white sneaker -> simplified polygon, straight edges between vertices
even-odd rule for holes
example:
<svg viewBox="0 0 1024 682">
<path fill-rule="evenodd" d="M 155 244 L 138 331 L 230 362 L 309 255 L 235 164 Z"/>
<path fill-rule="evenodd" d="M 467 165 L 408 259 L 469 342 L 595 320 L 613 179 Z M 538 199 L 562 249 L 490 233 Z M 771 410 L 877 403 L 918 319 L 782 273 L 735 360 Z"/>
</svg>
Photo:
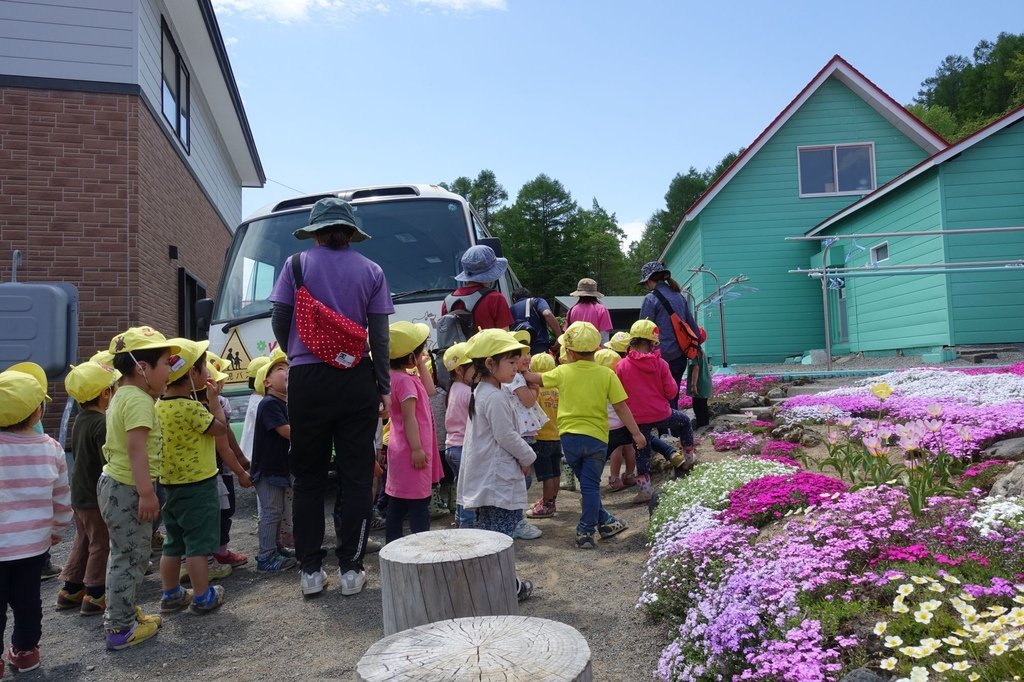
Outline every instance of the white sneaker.
<svg viewBox="0 0 1024 682">
<path fill-rule="evenodd" d="M 342 595 L 349 596 L 357 594 L 362 591 L 366 583 L 365 570 L 356 571 L 352 570 L 342 573 L 339 567 L 338 572 Z"/>
<path fill-rule="evenodd" d="M 513 534 L 513 538 L 518 539 L 530 540 L 539 538 L 543 535 L 541 529 L 536 526 L 529 523 L 524 519 L 522 519 L 515 528 Z"/>
<path fill-rule="evenodd" d="M 326 572 L 321 569 L 314 573 L 308 573 L 302 570 L 300 579 L 302 594 L 307 596 L 321 593 L 325 589 L 327 582 Z"/>
</svg>

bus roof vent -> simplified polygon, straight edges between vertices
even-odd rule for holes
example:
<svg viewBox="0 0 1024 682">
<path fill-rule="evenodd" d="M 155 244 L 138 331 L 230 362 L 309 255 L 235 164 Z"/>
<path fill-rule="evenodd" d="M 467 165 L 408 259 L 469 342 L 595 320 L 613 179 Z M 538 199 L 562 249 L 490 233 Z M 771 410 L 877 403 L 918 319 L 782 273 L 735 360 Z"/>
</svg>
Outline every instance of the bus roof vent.
<svg viewBox="0 0 1024 682">
<path fill-rule="evenodd" d="M 326 194 L 309 195 L 280 202 L 275 205 L 272 210 L 273 213 L 306 206 L 311 206 L 321 199 L 335 197 L 335 194 L 325 193 Z"/>
<path fill-rule="evenodd" d="M 418 189 L 413 186 L 388 186 L 383 187 L 364 189 L 353 192 L 351 198 L 353 200 L 375 197 L 402 196 L 417 196 L 420 194 Z"/>
</svg>

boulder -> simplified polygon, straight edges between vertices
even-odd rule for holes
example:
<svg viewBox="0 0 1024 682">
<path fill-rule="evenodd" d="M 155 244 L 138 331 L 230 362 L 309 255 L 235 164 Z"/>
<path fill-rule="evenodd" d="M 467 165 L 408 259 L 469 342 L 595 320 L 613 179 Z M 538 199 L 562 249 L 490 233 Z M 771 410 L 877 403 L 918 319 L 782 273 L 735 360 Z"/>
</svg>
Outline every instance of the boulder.
<svg viewBox="0 0 1024 682">
<path fill-rule="evenodd" d="M 805 447 L 814 447 L 822 443 L 824 439 L 816 432 L 806 429 L 805 429 L 799 440 L 800 444 Z"/>
<path fill-rule="evenodd" d="M 778 400 L 786 398 L 788 395 L 788 388 L 780 386 L 776 386 L 769 389 L 766 393 L 766 398 L 773 400 Z"/>
<path fill-rule="evenodd" d="M 1005 473 L 996 478 L 990 492 L 990 496 L 1002 496 L 1007 497 L 1024 495 L 1024 466 L 1018 464 L 1014 466 Z"/>
<path fill-rule="evenodd" d="M 770 406 L 768 407 L 753 407 L 744 409 L 743 413 L 752 415 L 755 420 L 770 421 L 774 418 L 775 407 Z"/>
<path fill-rule="evenodd" d="M 981 459 L 986 460 L 997 459 L 1013 461 L 1024 461 L 1024 437 L 1020 437 L 1002 440 L 995 443 L 982 451 L 980 455 Z"/>
<path fill-rule="evenodd" d="M 723 414 L 712 419 L 710 426 L 710 431 L 726 431 L 731 430 L 745 426 L 754 418 L 749 414 Z"/>
<path fill-rule="evenodd" d="M 774 439 L 797 443 L 801 443 L 806 431 L 800 424 L 785 424 L 775 428 L 771 431 L 771 435 Z"/>
<path fill-rule="evenodd" d="M 729 407 L 734 411 L 738 411 L 749 408 L 764 406 L 769 404 L 768 399 L 756 393 L 749 392 L 743 394 L 738 398 L 729 403 Z"/>
<path fill-rule="evenodd" d="M 889 678 L 881 676 L 867 668 L 862 667 L 853 670 L 842 678 L 839 682 L 888 682 Z"/>
</svg>

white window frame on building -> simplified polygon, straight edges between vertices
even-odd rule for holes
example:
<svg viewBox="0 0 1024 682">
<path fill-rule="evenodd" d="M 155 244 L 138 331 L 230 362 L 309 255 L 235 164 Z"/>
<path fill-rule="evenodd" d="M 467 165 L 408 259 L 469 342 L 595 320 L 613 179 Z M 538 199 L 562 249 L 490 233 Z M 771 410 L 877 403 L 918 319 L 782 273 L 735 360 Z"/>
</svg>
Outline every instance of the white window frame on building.
<svg viewBox="0 0 1024 682">
<path fill-rule="evenodd" d="M 161 69 L 162 73 L 161 106 L 164 118 L 171 127 L 186 153 L 190 153 L 190 135 L 191 127 L 190 104 L 190 74 L 165 20 L 161 17 Z"/>
<path fill-rule="evenodd" d="M 862 195 L 872 191 L 877 187 L 874 142 L 842 143 L 841 144 L 801 146 L 797 147 L 798 190 L 800 198 L 811 197 L 854 195 Z M 802 163 L 802 157 L 805 152 L 810 153 L 831 152 L 832 170 L 831 183 L 824 183 L 824 190 L 819 192 L 804 191 L 804 183 Z M 864 148 L 868 149 L 869 173 L 866 185 L 862 182 L 863 178 L 857 181 L 846 181 L 842 175 L 842 164 L 838 161 L 842 150 Z"/>
<path fill-rule="evenodd" d="M 889 260 L 890 256 L 889 251 L 889 245 L 888 241 L 885 241 L 870 248 L 870 263 L 873 265 Z M 884 258 L 879 256 L 884 253 Z"/>
</svg>

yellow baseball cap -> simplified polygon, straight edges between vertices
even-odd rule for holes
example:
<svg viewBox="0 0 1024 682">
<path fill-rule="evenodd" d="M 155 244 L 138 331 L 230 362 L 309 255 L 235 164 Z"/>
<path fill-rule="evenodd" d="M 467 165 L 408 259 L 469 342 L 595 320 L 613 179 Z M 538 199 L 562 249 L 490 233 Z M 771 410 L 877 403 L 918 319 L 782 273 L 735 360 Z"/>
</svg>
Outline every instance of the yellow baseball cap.
<svg viewBox="0 0 1024 682">
<path fill-rule="evenodd" d="M 113 354 L 106 350 L 100 350 L 95 353 L 89 358 L 89 362 L 97 363 L 101 365 L 112 366 L 114 358 Z"/>
<path fill-rule="evenodd" d="M 41 388 L 43 392 L 43 399 L 47 402 L 51 402 L 51 397 L 47 394 L 48 384 L 48 379 L 45 370 L 38 364 L 31 362 L 23 362 L 12 365 L 7 371 L 14 371 L 29 375 L 34 378 Z"/>
<path fill-rule="evenodd" d="M 622 358 L 618 353 L 611 349 L 607 348 L 602 348 L 595 352 L 594 359 L 596 363 L 614 370 L 616 366 Z"/>
<path fill-rule="evenodd" d="M 467 342 L 459 342 L 454 344 L 446 350 L 443 356 L 443 363 L 445 367 L 449 372 L 453 371 L 456 367 L 473 363 L 471 358 L 466 355 Z"/>
<path fill-rule="evenodd" d="M 555 369 L 555 360 L 549 353 L 539 353 L 532 356 L 530 365 L 530 369 L 535 372 L 540 373 L 546 372 Z"/>
<path fill-rule="evenodd" d="M 257 394 L 262 396 L 266 395 L 266 390 L 265 381 L 267 376 L 276 365 L 281 364 L 288 364 L 287 355 L 277 347 L 268 358 L 267 356 L 267 361 L 261 364 L 257 370 L 254 383 L 254 387 Z"/>
<path fill-rule="evenodd" d="M 176 347 L 177 351 L 172 350 L 170 361 L 171 371 L 168 377 L 168 385 L 185 376 L 190 369 L 194 366 L 199 358 L 209 347 L 209 341 L 194 341 L 183 338 L 174 338 L 169 341 Z"/>
<path fill-rule="evenodd" d="M 121 377 L 121 373 L 110 366 L 91 361 L 87 361 L 76 366 L 72 366 L 65 379 L 65 387 L 67 394 L 82 405 L 97 398 L 104 390 L 112 387 Z"/>
<path fill-rule="evenodd" d="M 564 344 L 569 350 L 580 353 L 587 353 L 594 352 L 601 344 L 601 337 L 600 333 L 593 324 L 583 321 L 578 321 L 571 324 L 565 331 L 564 336 L 565 342 Z"/>
<path fill-rule="evenodd" d="M 47 397 L 44 386 L 41 386 L 36 377 L 25 372 L 9 369 L 0 373 L 0 427 L 7 427 L 23 421 L 33 413 Z"/>
<path fill-rule="evenodd" d="M 630 337 L 643 339 L 655 342 L 659 342 L 659 330 L 657 326 L 652 320 L 642 319 L 633 323 L 630 329 Z"/>
<path fill-rule="evenodd" d="M 521 351 L 529 348 L 518 340 L 508 331 L 500 329 L 485 329 L 472 336 L 467 343 L 466 353 L 469 358 L 487 358 L 513 351 Z"/>
<path fill-rule="evenodd" d="M 531 342 L 530 332 L 526 330 L 518 330 L 513 332 L 512 333 L 513 337 L 519 341 L 523 344 L 529 346 Z"/>
<path fill-rule="evenodd" d="M 112 338 L 108 349 L 111 354 L 153 349 L 169 349 L 173 355 L 180 351 L 180 347 L 174 343 L 167 340 L 163 334 L 148 326 L 130 328 Z"/>
<path fill-rule="evenodd" d="M 217 355 L 207 351 L 207 362 L 209 369 L 211 378 L 216 384 L 225 380 L 230 376 L 222 370 L 227 369 L 227 361 Z"/>
<path fill-rule="evenodd" d="M 631 338 L 630 334 L 626 332 L 620 331 L 614 334 L 609 341 L 604 344 L 604 347 L 612 350 L 618 353 L 624 353 L 628 351 L 629 346 L 629 342 Z"/>
<path fill-rule="evenodd" d="M 389 350 L 390 359 L 402 358 L 410 354 L 428 338 L 431 329 L 425 324 L 400 321 L 390 325 L 389 330 L 390 335 Z"/>
<path fill-rule="evenodd" d="M 270 361 L 270 356 L 259 356 L 249 361 L 247 368 L 247 377 L 255 380 L 258 370 L 265 364 Z M 277 348 L 274 352 L 276 352 L 281 349 Z"/>
</svg>

